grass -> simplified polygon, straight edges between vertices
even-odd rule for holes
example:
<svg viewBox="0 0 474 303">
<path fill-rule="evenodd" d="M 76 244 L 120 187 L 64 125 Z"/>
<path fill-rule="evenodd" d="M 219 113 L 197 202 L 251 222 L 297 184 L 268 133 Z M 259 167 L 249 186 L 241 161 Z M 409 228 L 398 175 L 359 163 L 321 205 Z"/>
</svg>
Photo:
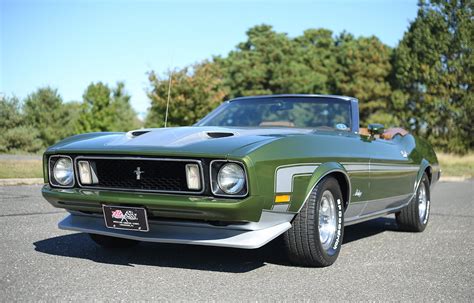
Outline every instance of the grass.
<svg viewBox="0 0 474 303">
<path fill-rule="evenodd" d="M 33 159 L 23 159 L 19 160 L 9 159 L 0 159 L 0 179 L 11 178 L 40 178 L 43 176 L 42 171 L 42 161 Z M 474 151 L 468 154 L 463 156 L 441 153 L 437 153 L 442 171 L 442 176 L 457 176 L 470 178 L 474 178 Z"/>
<path fill-rule="evenodd" d="M 0 159 L 0 179 L 17 178 L 43 178 L 42 165 L 42 160 L 26 159 L 16 160 L 4 159 Z"/>
<path fill-rule="evenodd" d="M 441 153 L 437 153 L 438 158 L 442 172 L 442 176 L 458 176 L 472 178 L 474 177 L 474 152 L 469 153 L 469 154 L 462 156 L 450 154 Z"/>
</svg>

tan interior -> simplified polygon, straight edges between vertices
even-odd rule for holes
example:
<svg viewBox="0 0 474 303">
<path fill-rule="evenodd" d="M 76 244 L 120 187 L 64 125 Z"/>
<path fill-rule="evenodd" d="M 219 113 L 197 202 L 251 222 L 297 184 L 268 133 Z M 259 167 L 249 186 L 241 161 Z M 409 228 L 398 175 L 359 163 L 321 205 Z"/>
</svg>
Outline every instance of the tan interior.
<svg viewBox="0 0 474 303">
<path fill-rule="evenodd" d="M 402 128 L 388 128 L 390 129 L 386 129 L 382 135 L 380 137 L 383 139 L 387 140 L 391 140 L 394 136 L 398 134 L 402 136 L 402 137 L 408 134 L 408 133 L 409 132 Z"/>
<path fill-rule="evenodd" d="M 263 121 L 258 125 L 261 126 L 274 126 L 291 127 L 295 127 L 295 125 L 293 122 L 287 121 Z"/>
<path fill-rule="evenodd" d="M 404 136 L 408 134 L 408 133 L 409 132 L 402 128 L 388 128 L 390 129 L 386 129 L 383 134 L 379 135 L 381 139 L 390 140 L 396 135 L 398 134 L 402 136 Z M 367 128 L 359 128 L 359 134 L 362 135 L 366 136 L 370 136 L 370 134 Z"/>
<path fill-rule="evenodd" d="M 368 130 L 368 128 L 359 128 L 359 134 L 362 135 L 366 136 L 370 136 L 370 134 Z"/>
</svg>

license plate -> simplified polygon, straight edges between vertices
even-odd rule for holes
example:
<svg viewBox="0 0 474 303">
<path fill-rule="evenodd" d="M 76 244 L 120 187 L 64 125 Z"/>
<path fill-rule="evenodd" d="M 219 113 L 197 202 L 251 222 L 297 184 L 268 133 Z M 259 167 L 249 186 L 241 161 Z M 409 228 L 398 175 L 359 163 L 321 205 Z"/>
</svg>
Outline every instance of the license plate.
<svg viewBox="0 0 474 303">
<path fill-rule="evenodd" d="M 114 229 L 119 229 L 141 231 L 145 232 L 149 231 L 149 227 L 145 208 L 141 208 L 118 206 L 113 206 L 103 205 L 103 210 L 106 227 Z"/>
</svg>

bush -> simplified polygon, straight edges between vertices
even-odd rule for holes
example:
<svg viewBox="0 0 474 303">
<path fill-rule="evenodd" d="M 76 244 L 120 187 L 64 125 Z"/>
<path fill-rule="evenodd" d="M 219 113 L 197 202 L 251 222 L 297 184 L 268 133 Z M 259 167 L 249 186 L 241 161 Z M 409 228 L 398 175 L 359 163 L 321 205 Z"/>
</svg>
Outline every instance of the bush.
<svg viewBox="0 0 474 303">
<path fill-rule="evenodd" d="M 0 152 L 5 153 L 12 153 L 16 152 L 21 151 L 32 153 L 36 153 L 41 150 L 43 145 L 42 141 L 38 138 L 39 134 L 37 130 L 32 127 L 28 126 L 20 126 L 10 129 L 4 129 L 1 137 L 0 138 Z"/>
</svg>

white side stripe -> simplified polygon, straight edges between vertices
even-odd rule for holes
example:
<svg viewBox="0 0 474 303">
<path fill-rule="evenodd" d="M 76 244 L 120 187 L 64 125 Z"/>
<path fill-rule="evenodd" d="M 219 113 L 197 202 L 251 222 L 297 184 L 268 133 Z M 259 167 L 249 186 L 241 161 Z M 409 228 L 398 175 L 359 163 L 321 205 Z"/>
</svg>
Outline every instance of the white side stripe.
<svg viewBox="0 0 474 303">
<path fill-rule="evenodd" d="M 316 165 L 302 165 L 300 166 L 285 167 L 277 168 L 276 172 L 275 191 L 277 193 L 288 193 L 292 192 L 293 176 L 300 174 L 312 174 L 318 166 Z"/>
<path fill-rule="evenodd" d="M 302 163 L 289 166 L 277 167 L 275 175 L 275 193 L 291 193 L 293 189 L 293 180 L 294 176 L 305 174 L 312 174 L 318 167 L 319 163 Z M 404 172 L 412 171 L 414 172 L 419 170 L 419 166 L 414 165 L 400 164 L 370 163 L 358 162 L 351 162 L 347 163 L 341 163 L 348 172 Z"/>
<path fill-rule="evenodd" d="M 419 167 L 417 166 L 401 165 L 389 165 L 375 164 L 371 164 L 370 167 L 370 171 L 418 171 L 419 169 Z"/>
<path fill-rule="evenodd" d="M 361 171 L 359 172 L 368 171 L 375 171 L 373 172 L 382 171 L 418 171 L 420 167 L 415 165 L 397 164 L 372 163 L 341 163 L 347 171 Z"/>
</svg>

